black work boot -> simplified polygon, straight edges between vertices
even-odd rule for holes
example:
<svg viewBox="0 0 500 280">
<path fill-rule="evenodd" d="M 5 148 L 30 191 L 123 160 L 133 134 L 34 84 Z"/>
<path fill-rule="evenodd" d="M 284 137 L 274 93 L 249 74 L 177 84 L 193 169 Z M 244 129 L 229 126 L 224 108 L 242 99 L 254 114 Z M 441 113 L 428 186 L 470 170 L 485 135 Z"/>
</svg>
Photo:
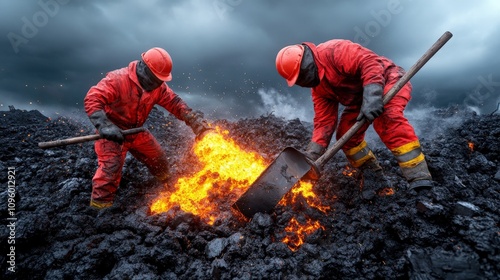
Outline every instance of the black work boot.
<svg viewBox="0 0 500 280">
<path fill-rule="evenodd" d="M 378 161 L 376 158 L 373 158 L 363 164 L 360 168 L 361 171 L 367 170 L 371 170 L 375 172 L 381 172 L 383 175 L 383 170 Z"/>
<path fill-rule="evenodd" d="M 373 158 L 366 162 L 361 166 L 359 168 L 361 174 L 362 186 L 362 198 L 368 200 L 372 200 L 377 194 L 381 189 L 392 187 L 392 185 L 388 179 L 386 178 L 382 168 L 376 158 Z"/>
</svg>

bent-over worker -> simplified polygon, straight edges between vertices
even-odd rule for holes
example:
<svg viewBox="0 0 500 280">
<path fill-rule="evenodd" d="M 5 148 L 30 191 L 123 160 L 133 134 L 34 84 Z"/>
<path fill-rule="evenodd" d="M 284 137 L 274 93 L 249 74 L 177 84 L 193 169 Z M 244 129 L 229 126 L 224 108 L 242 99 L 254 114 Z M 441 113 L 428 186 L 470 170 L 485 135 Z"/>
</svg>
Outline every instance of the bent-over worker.
<svg viewBox="0 0 500 280">
<path fill-rule="evenodd" d="M 368 121 L 342 148 L 351 165 L 362 170 L 367 168 L 376 171 L 383 176 L 380 165 L 364 139 L 365 133 L 371 123 L 382 141 L 397 159 L 402 172 L 409 184 L 410 189 L 420 190 L 432 187 L 432 178 L 418 139 L 411 124 L 404 116 L 403 112 L 411 97 L 412 86 L 409 82 L 384 106 L 383 97 L 404 74 L 404 70 L 388 58 L 381 56 L 366 48 L 350 41 L 337 39 L 328 41 L 317 45 L 309 42 L 287 46 L 280 50 L 276 58 L 276 67 L 279 74 L 286 79 L 288 86 L 296 85 L 312 89 L 311 94 L 315 112 L 312 138 L 306 149 L 306 156 L 313 161 L 319 158 L 325 151 L 331 140 L 333 133 L 337 128 L 337 139 L 343 136 L 357 120 L 365 117 Z M 346 106 L 338 121 L 339 103 Z"/>
<path fill-rule="evenodd" d="M 137 134 L 124 136 L 120 130 L 142 127 L 154 105 L 157 104 L 163 107 L 177 118 L 189 125 L 197 136 L 210 129 L 202 114 L 194 111 L 164 82 L 171 81 L 172 59 L 165 49 L 154 47 L 141 54 L 141 60 L 133 61 L 126 67 L 109 72 L 98 84 L 90 88 L 84 100 L 85 111 L 103 139 L 95 141 L 95 149 L 98 159 L 98 168 L 92 180 L 92 190 L 90 206 L 100 209 L 112 206 L 121 178 L 122 168 L 127 152 L 131 153 L 135 158 L 145 164 L 150 172 L 160 180 L 166 179 L 168 175 L 168 163 L 166 154 L 153 135 L 147 130 Z"/>
</svg>

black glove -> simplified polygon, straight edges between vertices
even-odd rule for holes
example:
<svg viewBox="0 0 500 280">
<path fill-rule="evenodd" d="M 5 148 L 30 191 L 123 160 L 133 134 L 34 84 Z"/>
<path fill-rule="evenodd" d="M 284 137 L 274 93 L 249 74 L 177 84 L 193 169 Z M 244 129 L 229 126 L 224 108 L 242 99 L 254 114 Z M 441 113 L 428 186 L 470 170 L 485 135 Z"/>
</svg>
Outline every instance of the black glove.
<svg viewBox="0 0 500 280">
<path fill-rule="evenodd" d="M 304 154 L 307 158 L 313 162 L 315 161 L 325 152 L 326 148 L 322 146 L 315 142 L 311 141 L 308 145 L 306 150 L 304 153 Z"/>
<path fill-rule="evenodd" d="M 204 117 L 203 113 L 199 111 L 192 111 L 184 115 L 184 120 L 187 125 L 190 126 L 197 138 L 201 137 L 204 133 L 210 130 L 213 130 L 213 128 L 210 128 Z"/>
<path fill-rule="evenodd" d="M 382 114 L 384 109 L 383 98 L 383 87 L 378 84 L 369 84 L 364 86 L 363 93 L 363 99 L 360 113 L 357 118 L 357 121 L 361 120 L 364 116 L 371 123 L 374 119 Z"/>
<path fill-rule="evenodd" d="M 120 129 L 108 119 L 104 111 L 102 110 L 96 112 L 89 116 L 91 123 L 96 127 L 99 132 L 100 136 L 105 139 L 117 142 L 121 144 L 124 140 L 124 137 Z"/>
</svg>

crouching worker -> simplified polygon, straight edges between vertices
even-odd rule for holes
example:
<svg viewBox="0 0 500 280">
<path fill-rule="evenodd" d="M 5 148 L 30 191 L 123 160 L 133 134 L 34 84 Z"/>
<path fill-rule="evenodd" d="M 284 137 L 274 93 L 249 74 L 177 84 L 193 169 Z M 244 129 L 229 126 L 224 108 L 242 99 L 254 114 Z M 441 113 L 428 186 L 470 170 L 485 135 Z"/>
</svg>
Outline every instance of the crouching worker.
<svg viewBox="0 0 500 280">
<path fill-rule="evenodd" d="M 357 168 L 376 171 L 383 177 L 380 165 L 364 139 L 365 132 L 372 121 L 375 130 L 387 148 L 391 150 L 398 162 L 402 172 L 409 184 L 409 189 L 422 190 L 432 187 L 432 178 L 420 146 L 419 140 L 409 122 L 404 116 L 404 110 L 411 97 L 412 84 L 408 83 L 384 106 L 383 97 L 404 74 L 404 70 L 385 57 L 377 55 L 372 51 L 348 40 L 331 40 L 316 46 L 310 42 L 288 46 L 280 50 L 276 58 L 277 71 L 285 79 L 290 87 L 295 84 L 303 87 L 310 88 L 315 112 L 313 134 L 305 155 L 314 161 L 324 153 L 338 124 L 337 139 L 341 137 L 359 120 L 365 117 L 368 121 L 342 148 L 350 163 Z M 338 123 L 338 111 L 339 103 L 346 106 Z"/>
<path fill-rule="evenodd" d="M 127 152 L 131 153 L 135 158 L 145 164 L 150 172 L 161 181 L 168 177 L 168 163 L 166 153 L 152 134 L 147 130 L 137 134 L 124 136 L 120 131 L 143 126 L 154 105 L 158 104 L 191 127 L 197 137 L 210 129 L 202 114 L 194 112 L 165 82 L 172 80 L 172 61 L 170 55 L 162 48 L 152 48 L 142 54 L 140 60 L 131 62 L 128 66 L 108 73 L 98 84 L 90 88 L 84 100 L 85 111 L 102 138 L 94 143 L 98 161 L 98 168 L 92 180 L 92 190 L 90 206 L 100 209 L 112 206 L 121 178 L 122 169 Z"/>
</svg>

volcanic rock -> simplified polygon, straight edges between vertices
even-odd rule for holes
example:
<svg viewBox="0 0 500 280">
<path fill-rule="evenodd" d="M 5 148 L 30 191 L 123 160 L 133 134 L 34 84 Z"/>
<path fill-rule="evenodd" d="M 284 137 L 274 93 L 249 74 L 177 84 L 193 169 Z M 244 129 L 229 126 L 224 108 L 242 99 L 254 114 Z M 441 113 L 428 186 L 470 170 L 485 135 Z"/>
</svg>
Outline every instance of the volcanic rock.
<svg viewBox="0 0 500 280">
<path fill-rule="evenodd" d="M 338 152 L 324 167 L 322 175 L 312 188 L 326 211 L 312 207 L 302 198 L 294 204 L 278 205 L 272 214 L 257 213 L 249 222 L 225 213 L 211 225 L 204 223 L 199 217 L 176 208 L 153 216 L 148 208 L 159 193 L 174 186 L 177 179 L 193 172 L 195 167 L 192 149 L 194 137 L 190 129 L 172 116 L 157 109 L 153 110 L 145 126 L 154 134 L 167 153 L 171 162 L 170 177 L 166 183 L 158 182 L 141 163 L 128 155 L 124 166 L 122 179 L 113 208 L 98 212 L 89 208 L 92 177 L 98 162 L 91 142 L 43 150 L 36 145 L 41 142 L 96 133 L 84 113 L 49 119 L 39 112 L 12 109 L 0 113 L 0 166 L 4 173 L 1 177 L 0 206 L 0 266 L 3 279 L 432 279 L 497 279 L 500 274 L 500 174 L 500 118 L 499 114 L 479 116 L 458 106 L 442 110 L 436 110 L 415 123 L 421 128 L 421 143 L 436 185 L 424 197 L 407 191 L 408 186 L 392 154 L 382 145 L 369 144 L 377 156 L 395 193 L 381 196 L 372 191 L 367 198 L 362 195 L 374 183 L 346 174 L 358 172 L 349 166 L 343 154 Z M 234 121 L 218 120 L 213 122 L 229 131 L 229 137 L 247 150 L 258 153 L 269 163 L 287 146 L 302 150 L 310 140 L 312 125 L 297 119 L 289 121 L 270 115 Z M 292 248 L 282 240 L 291 233 L 285 230 L 291 219 L 317 221 L 322 227 L 305 236 L 302 243 Z M 15 171 L 15 203 L 8 204 L 9 193 L 7 172 L 9 168 Z M 15 272 L 10 271 L 9 255 L 13 247 Z M 449 123 L 435 131 L 431 128 L 440 123 Z"/>
<path fill-rule="evenodd" d="M 476 206 L 470 203 L 461 201 L 458 201 L 455 206 L 454 212 L 458 215 L 471 216 L 480 211 L 480 209 Z"/>
</svg>

